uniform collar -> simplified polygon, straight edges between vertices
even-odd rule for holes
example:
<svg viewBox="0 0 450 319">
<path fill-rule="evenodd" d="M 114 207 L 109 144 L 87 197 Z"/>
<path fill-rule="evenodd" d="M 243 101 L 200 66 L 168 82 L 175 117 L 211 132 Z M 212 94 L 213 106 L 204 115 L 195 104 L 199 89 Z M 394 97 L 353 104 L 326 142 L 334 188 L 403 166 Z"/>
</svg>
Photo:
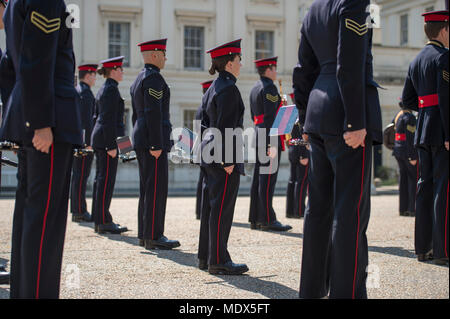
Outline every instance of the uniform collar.
<svg viewBox="0 0 450 319">
<path fill-rule="evenodd" d="M 108 78 L 105 83 L 108 84 L 115 85 L 113 86 L 118 86 L 119 83 L 115 80 L 111 78 Z"/>
<path fill-rule="evenodd" d="M 237 80 L 235 76 L 229 72 L 227 71 L 223 71 L 219 73 L 219 77 L 225 78 L 229 80 L 232 80 L 235 84 L 237 81 Z"/>
<path fill-rule="evenodd" d="M 259 77 L 261 78 L 261 81 L 265 81 L 273 84 L 275 82 L 273 80 L 267 77 L 263 76 Z"/>
<path fill-rule="evenodd" d="M 90 88 L 90 86 L 86 83 L 84 81 L 80 81 L 80 86 Z"/>
<path fill-rule="evenodd" d="M 158 72 L 160 72 L 160 69 L 156 66 L 152 64 L 145 64 L 145 68 L 148 69 L 153 69 L 157 71 Z"/>
<path fill-rule="evenodd" d="M 446 48 L 445 47 L 440 41 L 436 40 L 431 40 L 426 44 L 429 45 L 434 45 L 442 48 Z"/>
</svg>

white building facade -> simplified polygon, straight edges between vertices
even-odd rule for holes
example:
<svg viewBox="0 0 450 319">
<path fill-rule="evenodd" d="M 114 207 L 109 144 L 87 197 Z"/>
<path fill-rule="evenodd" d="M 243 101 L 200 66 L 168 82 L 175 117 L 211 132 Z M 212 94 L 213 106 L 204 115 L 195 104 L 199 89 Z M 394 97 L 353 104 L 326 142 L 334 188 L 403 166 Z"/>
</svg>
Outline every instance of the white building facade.
<svg viewBox="0 0 450 319">
<path fill-rule="evenodd" d="M 162 73 L 171 88 L 171 120 L 174 127 L 190 127 L 196 110 L 201 103 L 202 93 L 200 83 L 213 78 L 208 73 L 210 58 L 204 51 L 219 44 L 242 38 L 243 56 L 243 69 L 237 84 L 246 105 L 245 127 L 251 127 L 249 104 L 250 90 L 258 79 L 253 63 L 255 59 L 279 55 L 278 75 L 283 82 L 283 94 L 291 93 L 292 71 L 297 59 L 301 22 L 313 0 L 97 0 L 67 0 L 66 3 L 75 5 L 79 10 L 80 28 L 74 29 L 74 45 L 77 64 L 97 63 L 101 60 L 120 55 L 125 55 L 125 77 L 119 88 L 126 102 L 127 114 L 127 134 L 131 134 L 131 100 L 129 88 L 144 65 L 137 44 L 141 42 L 168 37 L 167 64 Z M 376 80 L 388 90 L 380 91 L 385 125 L 394 117 L 409 63 L 425 43 L 421 13 L 431 9 L 436 10 L 444 8 L 444 0 L 381 0 L 373 2 L 381 6 L 381 28 L 376 30 L 374 50 Z M 171 194 L 188 194 L 195 190 L 199 168 L 185 165 L 171 165 L 169 174 Z M 137 195 L 138 183 L 137 163 L 119 165 L 116 190 Z M 280 192 L 286 188 L 289 172 L 286 153 L 283 157 L 278 185 Z M 15 170 L 7 169 L 3 178 L 3 187 L 15 187 Z M 390 154 L 385 151 L 383 157 L 383 165 L 394 167 Z M 250 187 L 251 179 L 245 176 L 241 183 L 244 194 Z M 99 77 L 93 90 L 95 95 L 105 80 Z M 4 48 L 4 34 L 0 34 L 0 46 Z"/>
</svg>

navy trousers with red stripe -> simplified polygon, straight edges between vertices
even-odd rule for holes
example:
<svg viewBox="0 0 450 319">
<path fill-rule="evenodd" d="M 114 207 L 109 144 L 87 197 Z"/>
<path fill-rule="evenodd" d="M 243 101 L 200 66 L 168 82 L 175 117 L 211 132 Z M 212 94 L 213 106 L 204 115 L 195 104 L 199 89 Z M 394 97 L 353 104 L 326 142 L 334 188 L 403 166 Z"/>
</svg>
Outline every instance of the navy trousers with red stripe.
<svg viewBox="0 0 450 319">
<path fill-rule="evenodd" d="M 300 297 L 308 299 L 321 298 L 329 294 L 330 298 L 367 298 L 366 285 L 368 258 L 368 247 L 366 233 L 370 215 L 371 168 L 372 162 L 372 146 L 370 141 L 366 141 L 366 148 L 361 147 L 355 150 L 347 146 L 342 136 L 327 136 L 310 134 L 311 141 L 309 191 L 309 204 L 305 215 L 303 251 L 300 290 Z"/>
<path fill-rule="evenodd" d="M 428 146 L 421 146 L 417 148 L 419 157 L 419 172 L 420 176 L 417 195 L 416 206 L 415 241 L 415 246 L 416 254 L 423 254 L 432 249 L 434 258 L 448 258 L 448 246 L 449 242 L 448 231 L 448 198 L 449 176 L 449 153 L 444 147 Z"/>
<path fill-rule="evenodd" d="M 148 150 L 136 150 L 136 153 L 139 166 L 140 186 L 140 194 L 138 210 L 138 235 L 139 239 L 150 240 L 157 240 L 164 235 L 165 220 L 168 192 L 168 159 L 167 152 L 163 152 L 158 160 L 151 156 Z"/>
<path fill-rule="evenodd" d="M 87 184 L 90 174 L 94 156 L 93 153 L 83 157 L 74 157 L 72 170 L 71 193 L 71 214 L 83 214 L 89 211 L 87 210 L 86 197 L 86 188 Z"/>
<path fill-rule="evenodd" d="M 59 297 L 60 279 L 66 225 L 70 184 L 70 177 L 73 155 L 72 145 L 56 143 L 52 146 L 50 154 L 44 154 L 31 147 L 26 147 L 24 156 L 20 155 L 19 187 L 14 215 L 13 236 L 11 264 L 11 298 L 36 298 L 55 299 Z M 27 187 L 24 195 L 23 187 Z"/>
<path fill-rule="evenodd" d="M 286 215 L 290 217 L 304 217 L 305 209 L 306 198 L 308 187 L 308 172 L 309 164 L 306 166 L 302 165 L 298 160 L 295 162 L 291 162 L 290 169 L 290 175 L 288 189 L 286 211 Z"/>
<path fill-rule="evenodd" d="M 416 197 L 418 176 L 417 175 L 418 168 L 417 165 L 411 165 L 408 159 L 404 158 L 396 157 L 399 167 L 400 172 L 399 193 L 399 212 L 403 213 L 408 211 L 414 213 L 416 210 Z"/>
<path fill-rule="evenodd" d="M 203 168 L 201 168 L 198 182 L 197 186 L 196 201 L 196 216 L 197 218 L 201 218 L 202 206 L 203 197 L 204 197 L 207 190 L 207 189 L 204 188 L 205 173 Z"/>
<path fill-rule="evenodd" d="M 201 224 L 201 229 L 199 243 L 199 258 L 208 260 L 208 265 L 224 264 L 232 260 L 228 251 L 228 240 L 233 220 L 234 212 L 240 181 L 240 175 L 236 170 L 229 176 L 223 168 L 217 167 L 209 166 L 205 168 L 207 181 L 209 205 L 209 210 L 207 209 L 203 212 L 210 212 L 202 215 Z"/>
<path fill-rule="evenodd" d="M 93 211 L 93 218 L 95 225 L 108 224 L 114 221 L 110 212 L 110 207 L 113 195 L 115 184 L 118 165 L 118 157 L 114 158 L 108 155 L 105 150 L 95 149 L 97 173 L 96 174 L 96 183 L 94 197 L 95 208 Z"/>
<path fill-rule="evenodd" d="M 275 211 L 273 207 L 273 199 L 278 175 L 281 156 L 281 150 L 280 148 L 276 159 L 263 164 L 259 162 L 255 164 L 255 168 L 254 173 L 251 192 L 251 198 L 249 220 L 252 223 L 269 224 L 276 221 L 277 219 Z M 275 163 L 276 160 L 279 162 Z"/>
<path fill-rule="evenodd" d="M 211 210 L 209 197 L 207 176 L 206 169 L 202 167 L 203 175 L 204 173 L 202 184 L 202 196 L 200 204 L 200 234 L 199 239 L 198 258 L 202 260 L 208 261 L 209 257 L 209 230 L 210 212 Z"/>
<path fill-rule="evenodd" d="M 10 299 L 16 299 L 20 297 L 20 254 L 22 242 L 23 215 L 26 199 L 27 190 L 26 157 L 26 152 L 24 148 L 21 148 L 17 154 L 18 159 L 17 182 L 18 180 L 16 191 L 15 204 L 13 218 L 12 243 L 11 262 Z"/>
</svg>

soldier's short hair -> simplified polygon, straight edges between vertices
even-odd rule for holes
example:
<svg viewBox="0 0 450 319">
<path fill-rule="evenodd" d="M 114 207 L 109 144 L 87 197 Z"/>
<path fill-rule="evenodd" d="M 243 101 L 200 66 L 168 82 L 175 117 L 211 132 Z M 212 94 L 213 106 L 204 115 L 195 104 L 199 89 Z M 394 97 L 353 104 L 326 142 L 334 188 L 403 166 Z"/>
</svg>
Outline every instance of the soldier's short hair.
<svg viewBox="0 0 450 319">
<path fill-rule="evenodd" d="M 446 22 L 429 22 L 425 23 L 424 29 L 427 36 L 429 40 L 435 39 L 439 34 L 441 30 L 445 28 L 446 29 L 448 30 L 449 26 L 449 22 L 448 21 Z"/>
<path fill-rule="evenodd" d="M 101 68 L 97 71 L 98 74 L 103 76 L 105 78 L 109 78 L 111 74 L 112 70 L 114 70 L 118 68 L 123 68 L 121 67 L 105 68 L 103 67 Z"/>
<path fill-rule="evenodd" d="M 213 75 L 217 72 L 219 73 L 225 71 L 225 68 L 228 63 L 229 62 L 234 60 L 236 56 L 240 56 L 240 54 L 238 53 L 233 53 L 233 54 L 222 56 L 212 59 L 212 63 L 211 67 L 209 71 L 210 74 Z"/>
<path fill-rule="evenodd" d="M 276 66 L 273 65 L 267 65 L 265 66 L 257 67 L 257 71 L 260 76 L 264 76 L 264 75 L 267 70 L 272 68 Z"/>
<path fill-rule="evenodd" d="M 78 79 L 81 80 L 85 78 L 88 74 L 92 74 L 97 72 L 93 71 L 81 70 L 83 71 L 79 71 L 78 75 Z"/>
</svg>

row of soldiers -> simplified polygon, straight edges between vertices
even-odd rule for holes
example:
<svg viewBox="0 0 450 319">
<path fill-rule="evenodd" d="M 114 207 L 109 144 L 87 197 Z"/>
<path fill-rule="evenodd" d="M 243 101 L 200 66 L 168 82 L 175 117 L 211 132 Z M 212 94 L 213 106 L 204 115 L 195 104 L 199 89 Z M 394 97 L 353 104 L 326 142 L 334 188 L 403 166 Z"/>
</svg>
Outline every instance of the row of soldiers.
<svg viewBox="0 0 450 319">
<path fill-rule="evenodd" d="M 303 22 L 298 64 L 294 70 L 294 97 L 299 113 L 302 138 L 311 144 L 308 163 L 309 201 L 305 216 L 300 298 L 366 298 L 368 247 L 366 235 L 370 212 L 370 184 L 372 145 L 382 143 L 381 116 L 377 86 L 373 80 L 371 47 L 372 31 L 367 24 L 369 1 L 353 0 L 315 0 Z M 7 50 L 1 61 L 2 69 L 9 64 L 18 76 L 8 101 L 1 129 L 1 138 L 20 145 L 18 179 L 13 226 L 11 269 L 11 298 L 58 298 L 74 146 L 85 144 L 78 98 L 73 79 L 75 68 L 71 29 L 64 24 L 68 16 L 64 1 L 26 1 L 10 0 L 5 13 Z M 199 268 L 214 274 L 239 275 L 248 271 L 247 265 L 233 263 L 227 247 L 241 176 L 245 174 L 237 139 L 233 141 L 232 155 L 209 129 L 219 130 L 224 137 L 227 129 L 243 128 L 244 103 L 236 83 L 241 69 L 241 39 L 208 50 L 212 60 L 210 75 L 219 74 L 204 95 L 199 117 L 205 132 L 201 144 L 203 150 L 210 150 L 214 159 L 212 163 L 202 158 L 205 192 L 199 240 Z M 168 153 L 171 149 L 170 90 L 160 72 L 165 66 L 166 39 L 139 44 L 145 65 L 131 88 L 133 115 L 133 140 L 139 164 L 140 194 L 138 213 L 140 244 L 148 249 L 173 249 L 181 244 L 164 237 L 164 222 L 168 182 Z M 418 225 L 422 225 L 419 215 L 436 226 L 447 214 L 440 186 L 448 181 L 448 168 L 438 164 L 448 163 L 448 102 L 445 61 L 449 53 L 435 43 L 440 39 L 448 47 L 448 11 L 426 15 L 426 26 L 446 19 L 447 25 L 439 29 L 439 38 L 431 41 L 423 56 L 433 63 L 412 65 L 406 84 L 403 102 L 410 107 L 420 101 L 418 144 L 426 146 L 419 149 L 420 171 L 419 193 L 427 194 L 417 207 Z M 95 100 L 94 112 L 96 120 L 90 140 L 97 159 L 92 215 L 97 233 L 122 233 L 128 229 L 114 222 L 109 211 L 118 163 L 117 138 L 124 134 L 124 103 L 117 88 L 123 77 L 123 56 L 102 61 L 101 73 L 106 79 Z M 290 228 L 277 222 L 271 201 L 277 172 L 271 170 L 271 162 L 279 159 L 282 142 L 277 145 L 265 144 L 265 150 L 269 158 L 269 174 L 261 174 L 264 163 L 260 162 L 254 178 L 255 212 L 249 215 L 252 228 L 285 231 Z M 261 78 L 252 93 L 252 116 L 256 126 L 270 127 L 281 101 L 275 85 L 276 58 L 256 61 Z M 435 257 L 447 250 L 447 227 L 443 233 L 440 224 L 432 239 Z M 429 194 L 434 182 L 438 190 L 434 215 Z M 89 218 L 79 206 L 74 219 Z M 433 169 L 439 169 L 441 180 L 433 182 Z M 434 82 L 418 72 L 435 74 Z M 446 113 L 447 122 L 438 127 Z M 81 162 L 82 176 L 85 163 Z"/>
</svg>

